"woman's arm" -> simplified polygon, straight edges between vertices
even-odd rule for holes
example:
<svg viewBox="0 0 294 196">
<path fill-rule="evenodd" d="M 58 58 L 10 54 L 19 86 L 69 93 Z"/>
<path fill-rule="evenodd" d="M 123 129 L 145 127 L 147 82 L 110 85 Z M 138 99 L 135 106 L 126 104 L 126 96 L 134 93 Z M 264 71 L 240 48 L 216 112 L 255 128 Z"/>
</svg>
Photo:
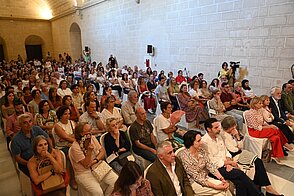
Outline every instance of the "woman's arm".
<svg viewBox="0 0 294 196">
<path fill-rule="evenodd" d="M 2 110 L 2 114 L 3 118 L 7 119 L 8 117 L 7 108 L 3 105 L 1 106 Z"/>
<path fill-rule="evenodd" d="M 38 165 L 34 157 L 33 157 L 29 160 L 28 164 L 27 164 L 30 175 L 31 178 L 34 183 L 35 184 L 37 185 L 42 182 L 49 178 L 52 174 L 52 173 L 53 172 L 49 171 L 41 175 L 39 175 L 37 170 L 38 166 Z"/>
<path fill-rule="evenodd" d="M 71 143 L 75 141 L 74 137 L 67 134 L 63 128 L 62 128 L 57 124 L 55 124 L 54 128 L 55 134 L 56 134 L 62 139 Z"/>
</svg>

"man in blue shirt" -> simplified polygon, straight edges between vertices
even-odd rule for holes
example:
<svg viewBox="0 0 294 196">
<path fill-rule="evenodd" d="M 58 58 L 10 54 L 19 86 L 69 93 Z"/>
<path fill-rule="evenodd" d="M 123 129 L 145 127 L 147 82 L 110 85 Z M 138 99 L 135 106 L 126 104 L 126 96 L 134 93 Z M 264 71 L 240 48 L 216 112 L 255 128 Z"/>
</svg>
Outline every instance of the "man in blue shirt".
<svg viewBox="0 0 294 196">
<path fill-rule="evenodd" d="M 14 155 L 15 159 L 18 164 L 20 170 L 24 172 L 27 176 L 29 176 L 29 172 L 27 166 L 27 164 L 29 160 L 33 155 L 32 142 L 35 137 L 39 135 L 42 135 L 48 138 L 48 134 L 44 131 L 38 126 L 33 126 L 33 120 L 30 115 L 26 114 L 23 114 L 18 117 L 19 124 L 21 128 L 21 130 L 12 138 L 11 147 L 12 154 Z"/>
</svg>

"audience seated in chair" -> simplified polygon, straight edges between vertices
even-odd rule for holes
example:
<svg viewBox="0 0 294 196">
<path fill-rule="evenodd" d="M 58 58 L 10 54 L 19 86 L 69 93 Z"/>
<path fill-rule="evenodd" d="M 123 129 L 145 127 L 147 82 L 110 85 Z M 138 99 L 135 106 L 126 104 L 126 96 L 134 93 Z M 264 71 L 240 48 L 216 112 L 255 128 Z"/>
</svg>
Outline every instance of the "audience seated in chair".
<svg viewBox="0 0 294 196">
<path fill-rule="evenodd" d="M 15 158 L 15 159 L 18 164 L 19 169 L 23 172 L 28 176 L 29 176 L 29 172 L 27 166 L 27 164 L 29 160 L 33 155 L 32 142 L 35 137 L 39 135 L 43 135 L 44 137 L 48 138 L 48 134 L 44 131 L 38 126 L 33 126 L 33 120 L 30 115 L 26 114 L 21 114 L 18 118 L 18 122 L 20 126 L 20 131 L 16 133 L 14 137 L 12 138 L 11 149 L 12 153 Z"/>
<path fill-rule="evenodd" d="M 146 196 L 153 196 L 153 195 L 150 182 L 146 179 L 143 178 L 143 173 L 139 165 L 134 162 L 130 161 L 131 162 L 126 163 L 122 169 L 120 174 L 117 180 L 114 185 L 114 189 L 111 195 L 112 196 L 123 196 L 127 195 Z"/>
<path fill-rule="evenodd" d="M 247 111 L 245 116 L 247 123 L 249 135 L 253 137 L 262 138 L 269 138 L 271 142 L 272 150 L 272 157 L 278 164 L 280 161 L 279 159 L 284 157 L 283 146 L 291 150 L 294 148 L 291 145 L 287 144 L 288 141 L 284 134 L 279 130 L 277 126 L 268 124 L 264 121 L 263 116 L 261 109 L 263 106 L 262 100 L 258 97 L 254 97 L 251 101 L 250 103 L 250 107 L 251 109 Z"/>
<path fill-rule="evenodd" d="M 121 110 L 122 115 L 124 119 L 124 124 L 126 124 L 128 126 L 132 124 L 136 119 L 135 110 L 141 105 L 138 102 L 138 95 L 136 91 L 135 90 L 131 90 L 128 94 L 128 100 L 124 102 L 123 102 Z"/>
<path fill-rule="evenodd" d="M 130 155 L 133 159 L 131 152 L 131 146 L 130 142 L 126 136 L 125 132 L 119 130 L 117 119 L 112 117 L 113 118 L 108 118 L 106 121 L 106 125 L 105 127 L 108 133 L 105 135 L 104 139 L 104 143 L 107 157 L 108 157 L 112 155 L 117 156 L 114 160 L 109 163 L 110 166 L 119 174 L 122 168 L 129 160 Z"/>
<path fill-rule="evenodd" d="M 217 195 L 219 196 L 223 195 L 230 196 L 231 194 L 229 190 L 229 184 L 219 172 L 218 167 L 211 162 L 209 158 L 206 150 L 202 143 L 201 138 L 201 133 L 194 131 L 188 131 L 184 136 L 184 144 L 186 148 L 179 155 L 182 162 L 185 170 L 189 179 L 195 195 Z M 209 172 L 215 176 L 217 180 L 208 176 Z"/>
<path fill-rule="evenodd" d="M 208 102 L 207 102 L 209 105 L 209 109 L 215 110 L 211 114 L 210 113 L 211 117 L 215 118 L 220 121 L 230 115 L 225 114 L 226 109 L 220 98 L 221 92 L 219 89 L 217 89 L 213 91 L 213 98 Z"/>
<path fill-rule="evenodd" d="M 155 195 L 177 195 L 190 196 L 194 195 L 194 193 L 186 173 L 180 160 L 175 156 L 171 142 L 167 141 L 164 141 L 157 144 L 157 158 L 155 162 L 151 165 L 147 172 L 146 179 L 150 181 L 151 185 L 152 191 Z"/>
<path fill-rule="evenodd" d="M 229 152 L 232 156 L 233 160 L 237 161 L 239 156 L 242 156 L 242 142 L 243 142 L 236 128 L 237 126 L 236 120 L 231 116 L 227 116 L 229 117 L 224 118 L 221 123 L 223 130 L 222 132 L 221 130 L 221 135 L 224 141 L 226 147 Z M 263 163 L 262 160 L 257 157 L 254 162 L 254 169 L 255 173 L 253 178 L 253 182 L 260 188 L 264 185 L 266 190 L 267 194 L 267 195 L 272 194 L 276 195 L 280 195 L 272 186 L 269 179 Z"/>
<path fill-rule="evenodd" d="M 231 155 L 226 148 L 225 144 L 220 134 L 221 128 L 221 124 L 214 118 L 210 118 L 205 121 L 205 128 L 207 132 L 202 138 L 203 143 L 205 144 L 208 151 L 208 156 L 211 161 L 218 169 L 218 170 L 225 180 L 229 180 L 235 185 L 236 189 L 236 195 L 259 195 L 263 195 L 257 188 L 255 184 L 251 180 L 245 173 L 238 169 L 238 164 L 233 160 Z"/>
<path fill-rule="evenodd" d="M 279 128 L 283 133 L 286 137 L 288 141 L 288 143 L 293 143 L 294 137 L 294 135 L 290 128 L 284 123 L 280 123 L 276 121 L 274 121 L 274 116 L 269 108 L 270 103 L 270 99 L 267 95 L 263 95 L 260 97 L 263 104 L 263 106 L 261 109 L 263 116 L 264 121 L 268 123 L 269 124 L 273 124 Z"/>
<path fill-rule="evenodd" d="M 155 147 L 157 142 L 155 137 L 153 133 L 153 127 L 151 123 L 147 118 L 146 111 L 142 108 L 137 108 L 136 113 L 136 117 L 137 117 L 133 124 L 130 127 L 130 132 L 129 130 L 130 138 L 130 139 L 132 143 L 133 152 L 138 155 L 151 162 L 154 162 L 156 158 L 156 152 Z"/>
<path fill-rule="evenodd" d="M 97 112 L 96 107 L 96 102 L 92 101 L 88 101 L 85 104 L 86 109 L 87 107 L 87 111 L 82 114 L 79 119 L 79 122 L 84 123 L 88 123 L 92 128 L 92 134 L 96 136 L 96 137 L 100 137 L 105 131 L 104 130 L 104 125 L 101 119 L 101 113 Z"/>
<path fill-rule="evenodd" d="M 220 97 L 226 109 L 226 110 L 225 114 L 233 116 L 237 121 L 238 127 L 238 131 L 241 132 L 242 132 L 243 126 L 243 111 L 237 109 L 237 103 L 235 95 L 232 93 L 229 85 L 227 82 L 223 82 L 221 86 L 222 88 L 222 92 Z"/>
<path fill-rule="evenodd" d="M 62 153 L 57 149 L 52 148 L 47 138 L 42 135 L 38 135 L 40 136 L 35 137 L 32 144 L 32 147 L 34 154 L 29 160 L 27 165 L 29 170 L 30 175 L 33 185 L 33 189 L 36 195 L 62 195 L 66 196 L 66 187 L 69 182 L 69 175 L 65 169 Z M 55 190 L 50 190 L 49 192 L 45 192 L 42 188 L 41 183 L 42 183 L 49 178 L 55 175 L 62 175 L 64 180 L 63 185 Z M 52 165 L 52 169 L 47 171 L 41 174 L 40 175 L 39 170 L 45 167 L 50 166 L 48 165 Z"/>
<path fill-rule="evenodd" d="M 82 192 L 82 195 L 96 196 L 99 195 L 110 195 L 113 190 L 114 184 L 117 179 L 117 175 L 112 170 L 105 175 L 103 179 L 99 182 L 97 178 L 93 174 L 91 170 L 96 168 L 101 161 L 104 161 L 105 153 L 105 149 L 100 145 L 95 136 L 92 136 L 91 131 L 92 127 L 88 124 L 83 123 L 79 123 L 75 129 L 75 140 L 72 145 L 69 151 L 69 157 L 73 167 L 75 175 L 75 178 L 78 184 L 79 192 Z M 104 184 L 108 185 L 104 193 L 102 187 L 100 187 Z"/>
</svg>

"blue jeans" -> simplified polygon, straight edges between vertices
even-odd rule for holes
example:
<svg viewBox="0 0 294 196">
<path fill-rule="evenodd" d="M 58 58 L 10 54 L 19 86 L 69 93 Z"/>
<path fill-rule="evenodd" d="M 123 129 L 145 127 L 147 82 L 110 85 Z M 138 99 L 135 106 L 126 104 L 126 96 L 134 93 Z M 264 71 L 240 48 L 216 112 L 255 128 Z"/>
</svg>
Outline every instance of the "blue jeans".
<svg viewBox="0 0 294 196">
<path fill-rule="evenodd" d="M 155 154 L 147 150 L 133 147 L 133 149 L 134 153 L 153 163 L 156 159 L 157 157 Z"/>
</svg>

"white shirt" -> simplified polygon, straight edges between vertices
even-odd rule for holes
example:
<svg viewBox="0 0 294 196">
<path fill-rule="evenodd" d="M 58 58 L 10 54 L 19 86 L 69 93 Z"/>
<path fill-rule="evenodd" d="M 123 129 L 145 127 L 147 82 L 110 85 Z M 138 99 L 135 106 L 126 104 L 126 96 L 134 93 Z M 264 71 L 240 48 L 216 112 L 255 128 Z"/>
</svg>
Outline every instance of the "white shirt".
<svg viewBox="0 0 294 196">
<path fill-rule="evenodd" d="M 173 184 L 176 191 L 177 196 L 182 196 L 182 194 L 180 184 L 177 176 L 175 172 L 175 170 L 176 162 L 171 163 L 171 170 L 173 171 L 171 171 L 162 163 L 160 159 L 159 160 L 163 166 L 166 170 Z"/>
<path fill-rule="evenodd" d="M 113 113 L 112 114 L 109 110 L 108 111 L 105 107 L 101 113 L 102 117 L 101 115 L 101 119 L 105 126 L 106 123 L 106 121 L 108 118 L 112 118 L 112 117 L 116 118 L 120 121 L 124 119 L 123 118 L 121 114 L 120 115 L 120 110 L 118 108 L 114 107 L 113 109 Z"/>
<path fill-rule="evenodd" d="M 171 122 L 170 121 L 170 117 L 169 119 L 165 118 L 161 113 L 159 116 L 154 119 L 155 132 L 157 133 L 155 133 L 157 140 L 157 142 L 159 142 L 163 141 L 167 139 L 169 139 L 168 134 L 164 133 L 163 130 L 164 129 L 168 128 L 170 126 Z"/>
<path fill-rule="evenodd" d="M 226 159 L 226 157 L 230 157 L 231 159 L 231 155 L 228 150 L 227 150 L 223 140 L 220 135 L 217 135 L 216 137 L 216 141 L 214 140 L 206 133 L 202 138 L 203 143 L 206 144 L 208 152 L 208 155 L 212 163 L 218 166 L 218 168 L 222 167 L 224 166 L 224 162 Z"/>
<path fill-rule="evenodd" d="M 88 112 L 84 112 L 80 117 L 79 120 L 79 122 L 84 123 L 86 123 L 92 126 L 92 128 L 98 128 L 97 125 L 96 120 L 90 116 L 89 116 Z M 101 113 L 97 112 L 96 112 L 99 118 L 101 118 Z"/>
</svg>

